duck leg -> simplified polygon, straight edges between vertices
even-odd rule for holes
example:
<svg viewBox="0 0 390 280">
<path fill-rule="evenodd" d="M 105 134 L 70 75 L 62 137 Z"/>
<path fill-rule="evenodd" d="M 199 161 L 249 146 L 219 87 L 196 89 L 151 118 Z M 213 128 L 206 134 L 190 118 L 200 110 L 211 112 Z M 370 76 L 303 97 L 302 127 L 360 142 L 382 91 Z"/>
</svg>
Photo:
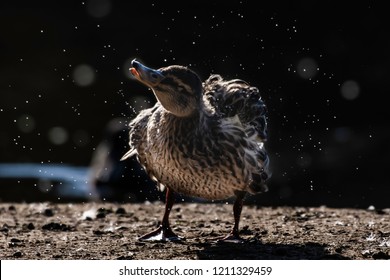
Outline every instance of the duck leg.
<svg viewBox="0 0 390 280">
<path fill-rule="evenodd" d="M 233 228 L 231 231 L 228 235 L 218 240 L 221 242 L 241 243 L 245 241 L 239 236 L 239 223 L 243 205 L 243 201 L 246 194 L 246 192 L 242 191 L 238 191 L 240 192 L 236 192 L 236 199 L 234 205 L 233 204 L 234 224 Z"/>
<path fill-rule="evenodd" d="M 172 230 L 170 226 L 169 219 L 169 215 L 175 200 L 174 196 L 174 192 L 168 188 L 167 187 L 166 198 L 166 202 L 164 215 L 160 226 L 155 230 L 147 234 L 146 234 L 139 238 L 140 241 L 180 241 L 181 239 L 180 237 L 175 234 Z"/>
</svg>

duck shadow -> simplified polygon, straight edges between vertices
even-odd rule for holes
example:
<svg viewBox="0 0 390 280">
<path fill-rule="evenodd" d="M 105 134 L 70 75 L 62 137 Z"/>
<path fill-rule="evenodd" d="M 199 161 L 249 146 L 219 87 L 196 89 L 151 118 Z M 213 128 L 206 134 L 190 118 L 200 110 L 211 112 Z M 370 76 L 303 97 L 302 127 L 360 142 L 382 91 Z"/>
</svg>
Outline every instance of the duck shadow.
<svg viewBox="0 0 390 280">
<path fill-rule="evenodd" d="M 348 258 L 339 254 L 333 254 L 327 251 L 325 246 L 322 244 L 309 242 L 302 244 L 288 244 L 262 243 L 257 239 L 252 239 L 241 243 L 226 243 L 222 242 L 216 243 L 208 243 L 198 244 L 204 249 L 200 249 L 197 253 L 198 259 L 209 260 L 249 260 L 253 259 L 284 260 L 303 260 L 307 259 L 314 260 L 347 260 Z"/>
</svg>

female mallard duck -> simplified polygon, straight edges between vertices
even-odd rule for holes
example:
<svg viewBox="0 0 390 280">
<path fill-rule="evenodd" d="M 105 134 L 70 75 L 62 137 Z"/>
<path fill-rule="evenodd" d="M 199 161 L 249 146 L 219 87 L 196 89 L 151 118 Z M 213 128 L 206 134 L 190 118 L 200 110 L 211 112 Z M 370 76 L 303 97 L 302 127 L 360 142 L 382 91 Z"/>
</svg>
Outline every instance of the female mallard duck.
<svg viewBox="0 0 390 280">
<path fill-rule="evenodd" d="M 166 240 L 173 241 L 181 239 L 172 231 L 169 222 L 169 215 L 173 205 L 175 192 L 186 195 L 209 199 L 223 199 L 234 196 L 236 197 L 233 209 L 235 223 L 231 232 L 220 240 L 229 241 L 240 241 L 238 226 L 245 193 L 259 193 L 267 190 L 265 182 L 269 176 L 268 166 L 269 160 L 264 145 L 266 138 L 266 107 L 260 97 L 258 89 L 239 79 L 225 81 L 218 75 L 211 75 L 203 84 L 197 74 L 186 67 L 174 65 L 155 70 L 147 67 L 134 59 L 130 71 L 135 78 L 152 89 L 158 101 L 154 107 L 142 111 L 130 124 L 130 149 L 121 159 L 126 159 L 136 155 L 150 177 L 156 181 L 161 190 L 167 187 L 165 213 L 160 226 L 155 230 L 141 237 L 140 240 Z"/>
</svg>

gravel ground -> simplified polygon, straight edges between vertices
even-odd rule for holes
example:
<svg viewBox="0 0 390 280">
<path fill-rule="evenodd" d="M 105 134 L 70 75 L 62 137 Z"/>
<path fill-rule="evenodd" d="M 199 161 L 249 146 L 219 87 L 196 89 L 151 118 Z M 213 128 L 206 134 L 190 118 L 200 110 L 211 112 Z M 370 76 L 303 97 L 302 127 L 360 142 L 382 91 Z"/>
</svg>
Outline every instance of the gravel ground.
<svg viewBox="0 0 390 280">
<path fill-rule="evenodd" d="M 228 233 L 233 225 L 232 205 L 195 203 L 175 204 L 171 214 L 171 221 L 174 232 L 186 238 L 180 242 L 140 242 L 137 238 L 141 235 L 150 231 L 158 225 L 164 210 L 164 205 L 160 202 L 135 204 L 90 203 L 68 204 L 38 203 L 0 204 L 0 259 L 190 259 L 390 259 L 390 209 L 377 210 L 347 209 L 339 209 L 323 207 L 312 208 L 292 207 L 259 207 L 251 205 L 244 205 L 240 225 L 241 235 L 246 241 L 242 244 L 217 243 L 211 239 Z"/>
</svg>

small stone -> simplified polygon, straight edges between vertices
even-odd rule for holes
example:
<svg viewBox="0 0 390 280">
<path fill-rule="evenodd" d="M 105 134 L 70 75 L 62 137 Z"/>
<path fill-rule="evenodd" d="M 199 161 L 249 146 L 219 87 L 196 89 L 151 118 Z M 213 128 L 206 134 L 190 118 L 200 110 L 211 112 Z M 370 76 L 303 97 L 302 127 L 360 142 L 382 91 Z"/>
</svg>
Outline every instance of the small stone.
<svg viewBox="0 0 390 280">
<path fill-rule="evenodd" d="M 48 208 L 49 209 L 45 209 L 43 214 L 48 217 L 50 217 L 54 216 L 54 211 L 53 210 Z"/>
<path fill-rule="evenodd" d="M 340 254 L 341 253 L 342 253 L 343 248 L 341 247 L 337 247 L 335 250 L 335 252 Z"/>
<path fill-rule="evenodd" d="M 0 232 L 3 232 L 8 233 L 9 231 L 8 225 L 6 224 L 5 224 L 0 228 Z"/>
<path fill-rule="evenodd" d="M 101 219 L 106 217 L 106 214 L 104 213 L 99 213 L 96 215 L 96 219 L 97 218 Z"/>
<path fill-rule="evenodd" d="M 46 225 L 42 226 L 42 229 L 46 230 L 57 231 L 70 231 L 71 229 L 71 227 L 67 225 L 53 222 L 52 222 L 48 224 L 44 224 Z"/>
<path fill-rule="evenodd" d="M 35 225 L 34 227 L 33 223 L 28 223 L 30 224 L 23 224 L 22 226 L 23 230 L 31 230 L 35 229 Z"/>
<path fill-rule="evenodd" d="M 22 242 L 21 240 L 16 238 L 12 238 L 10 241 L 15 243 Z"/>
<path fill-rule="evenodd" d="M 263 235 L 267 235 L 268 234 L 268 230 L 264 229 L 260 231 L 260 234 Z"/>
<path fill-rule="evenodd" d="M 13 257 L 19 258 L 22 257 L 22 254 L 19 250 L 17 253 L 16 251 L 13 255 Z"/>
<path fill-rule="evenodd" d="M 377 214 L 382 215 L 386 214 L 386 212 L 382 209 L 377 209 L 376 212 Z"/>
<path fill-rule="evenodd" d="M 19 246 L 19 244 L 18 243 L 10 242 L 9 241 L 8 246 L 11 248 Z"/>
<path fill-rule="evenodd" d="M 121 207 L 117 209 L 115 213 L 118 214 L 126 214 L 126 210 L 123 208 Z"/>
<path fill-rule="evenodd" d="M 103 208 L 99 208 L 97 211 L 96 218 L 104 218 L 109 214 L 114 212 L 110 209 L 108 209 L 101 207 Z"/>
<path fill-rule="evenodd" d="M 35 229 L 35 227 L 33 223 L 29 223 L 27 226 L 27 229 L 31 230 Z"/>
<path fill-rule="evenodd" d="M 21 244 L 23 241 L 19 239 L 15 238 L 11 238 L 11 239 L 8 245 L 9 245 L 10 248 L 15 247 L 21 246 L 23 244 Z"/>
<path fill-rule="evenodd" d="M 103 207 L 100 208 L 96 211 L 99 213 L 109 214 L 113 212 L 111 209 L 107 209 Z"/>
</svg>

